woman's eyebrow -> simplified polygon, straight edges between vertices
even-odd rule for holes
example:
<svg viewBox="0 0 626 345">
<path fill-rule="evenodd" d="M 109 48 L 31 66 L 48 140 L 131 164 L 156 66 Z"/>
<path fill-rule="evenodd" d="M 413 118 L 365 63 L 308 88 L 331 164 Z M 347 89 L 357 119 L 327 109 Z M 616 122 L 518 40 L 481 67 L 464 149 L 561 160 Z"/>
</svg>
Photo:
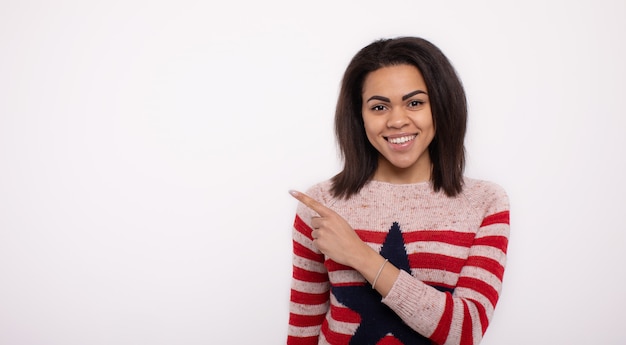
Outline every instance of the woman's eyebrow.
<svg viewBox="0 0 626 345">
<path fill-rule="evenodd" d="M 415 90 L 403 96 L 402 97 L 403 102 L 404 101 L 409 98 L 418 94 L 427 94 L 425 91 L 421 90 Z M 368 102 L 372 100 L 378 100 L 384 102 L 390 103 L 391 102 L 389 98 L 381 96 L 375 95 L 371 97 L 365 102 Z"/>
<path fill-rule="evenodd" d="M 421 90 L 416 90 L 414 91 L 409 93 L 403 96 L 402 99 L 403 101 L 409 98 L 418 94 L 428 94 L 425 91 Z"/>
<path fill-rule="evenodd" d="M 380 96 L 375 95 L 375 96 L 370 97 L 367 101 L 368 102 L 372 100 L 377 100 L 385 102 L 390 103 L 390 99 L 386 97 Z"/>
</svg>

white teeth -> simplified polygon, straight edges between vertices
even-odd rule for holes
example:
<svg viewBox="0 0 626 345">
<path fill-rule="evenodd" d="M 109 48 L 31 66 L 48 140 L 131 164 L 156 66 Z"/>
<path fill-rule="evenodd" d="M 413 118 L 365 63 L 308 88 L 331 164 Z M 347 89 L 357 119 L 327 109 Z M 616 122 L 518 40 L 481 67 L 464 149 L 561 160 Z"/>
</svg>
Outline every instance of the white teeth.
<svg viewBox="0 0 626 345">
<path fill-rule="evenodd" d="M 417 136 L 415 135 L 410 135 L 412 136 L 407 136 L 396 138 L 388 138 L 388 141 L 393 144 L 402 144 L 412 140 Z"/>
</svg>

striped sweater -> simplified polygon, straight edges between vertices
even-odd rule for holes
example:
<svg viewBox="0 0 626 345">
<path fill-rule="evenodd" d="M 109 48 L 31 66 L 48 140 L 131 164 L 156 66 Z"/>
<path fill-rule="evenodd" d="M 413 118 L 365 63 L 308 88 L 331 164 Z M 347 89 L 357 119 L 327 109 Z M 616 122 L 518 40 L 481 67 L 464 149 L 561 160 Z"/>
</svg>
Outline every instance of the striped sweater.
<svg viewBox="0 0 626 345">
<path fill-rule="evenodd" d="M 311 187 L 307 193 L 346 219 L 362 240 L 402 271 L 387 296 L 383 299 L 356 270 L 330 260 L 314 247 L 310 224 L 313 211 L 299 203 L 295 219 L 293 233 L 293 276 L 291 290 L 289 325 L 287 344 L 335 344 L 384 345 L 411 344 L 478 344 L 487 328 L 500 293 L 505 264 L 509 232 L 509 208 L 508 197 L 502 188 L 490 182 L 466 178 L 463 192 L 452 199 L 441 192 L 434 192 L 430 182 L 411 184 L 396 184 L 374 181 L 367 183 L 358 194 L 346 200 L 333 198 L 329 192 L 331 185 L 329 180 Z"/>
</svg>

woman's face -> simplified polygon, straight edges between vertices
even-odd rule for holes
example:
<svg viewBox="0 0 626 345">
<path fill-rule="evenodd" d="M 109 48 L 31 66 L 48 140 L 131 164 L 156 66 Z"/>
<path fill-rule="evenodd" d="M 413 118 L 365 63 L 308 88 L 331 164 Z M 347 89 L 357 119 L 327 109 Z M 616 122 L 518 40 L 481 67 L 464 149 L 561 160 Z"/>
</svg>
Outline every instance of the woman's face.
<svg viewBox="0 0 626 345">
<path fill-rule="evenodd" d="M 362 94 L 363 105 L 362 113 L 366 135 L 371 144 L 380 152 L 378 168 L 374 175 L 374 179 L 394 183 L 412 183 L 430 180 L 431 168 L 431 162 L 428 151 L 428 147 L 435 135 L 435 130 L 432 117 L 427 88 L 420 71 L 412 65 L 403 64 L 393 66 L 383 67 L 368 74 L 365 79 Z"/>
</svg>

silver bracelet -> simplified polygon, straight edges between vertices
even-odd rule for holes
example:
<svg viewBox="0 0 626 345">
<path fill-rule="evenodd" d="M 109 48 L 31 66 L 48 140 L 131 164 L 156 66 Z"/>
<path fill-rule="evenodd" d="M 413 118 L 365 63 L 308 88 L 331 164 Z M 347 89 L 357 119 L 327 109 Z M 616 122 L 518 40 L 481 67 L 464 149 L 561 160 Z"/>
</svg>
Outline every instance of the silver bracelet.
<svg viewBox="0 0 626 345">
<path fill-rule="evenodd" d="M 385 265 L 385 264 L 390 260 L 386 259 L 385 260 L 381 266 L 380 267 L 376 275 L 374 280 L 373 281 L 372 285 L 372 289 L 375 289 L 375 286 L 378 279 Z"/>
</svg>

